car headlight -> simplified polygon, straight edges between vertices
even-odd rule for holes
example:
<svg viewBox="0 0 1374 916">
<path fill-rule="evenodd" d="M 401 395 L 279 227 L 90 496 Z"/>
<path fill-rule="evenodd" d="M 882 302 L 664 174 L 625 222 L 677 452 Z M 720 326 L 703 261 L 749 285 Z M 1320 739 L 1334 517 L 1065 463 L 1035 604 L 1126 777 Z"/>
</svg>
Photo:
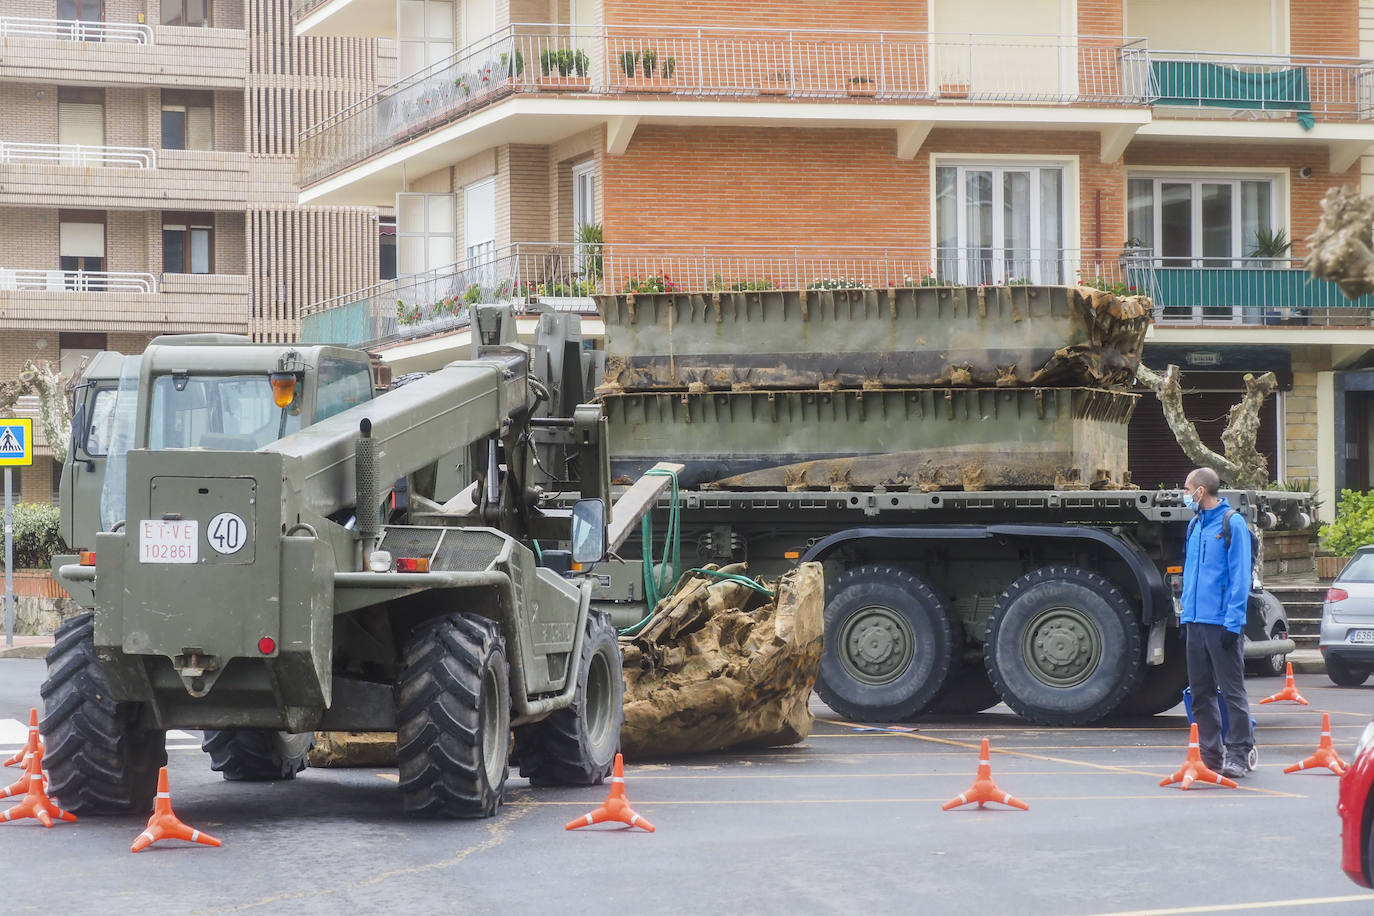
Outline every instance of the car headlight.
<svg viewBox="0 0 1374 916">
<path fill-rule="evenodd" d="M 1368 748 L 1374 745 L 1374 721 L 1371 721 L 1364 729 L 1357 744 L 1355 752 L 1356 759 Z"/>
</svg>

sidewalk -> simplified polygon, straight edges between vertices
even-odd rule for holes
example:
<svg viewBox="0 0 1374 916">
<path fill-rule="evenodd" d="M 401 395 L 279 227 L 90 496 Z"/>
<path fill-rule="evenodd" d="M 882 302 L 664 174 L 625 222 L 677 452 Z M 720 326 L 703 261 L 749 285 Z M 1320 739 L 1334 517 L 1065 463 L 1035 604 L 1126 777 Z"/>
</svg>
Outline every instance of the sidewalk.
<svg viewBox="0 0 1374 916">
<path fill-rule="evenodd" d="M 0 638 L 0 658 L 18 658 L 41 659 L 53 645 L 53 636 L 49 634 L 38 636 L 13 636 L 13 647 L 5 647 L 3 638 Z"/>
</svg>

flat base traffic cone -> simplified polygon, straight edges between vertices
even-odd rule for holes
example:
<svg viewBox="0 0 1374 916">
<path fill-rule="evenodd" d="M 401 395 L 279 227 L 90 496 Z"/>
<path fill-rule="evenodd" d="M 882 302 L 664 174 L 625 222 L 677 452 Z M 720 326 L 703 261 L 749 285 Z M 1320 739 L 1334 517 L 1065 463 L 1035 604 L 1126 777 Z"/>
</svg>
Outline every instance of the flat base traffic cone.
<svg viewBox="0 0 1374 916">
<path fill-rule="evenodd" d="M 27 751 L 23 759 L 24 771 L 20 776 L 18 780 L 0 791 L 0 798 L 5 798 L 27 794 L 30 784 L 29 765 L 32 753 Z M 46 790 L 46 779 L 44 785 Z"/>
<path fill-rule="evenodd" d="M 1283 773 L 1291 773 L 1306 769 L 1321 768 L 1327 768 L 1338 776 L 1343 775 L 1347 766 L 1333 746 L 1330 733 L 1329 714 L 1323 713 L 1321 737 L 1319 747 L 1312 755 L 1300 762 L 1285 768 Z"/>
<path fill-rule="evenodd" d="M 620 822 L 632 827 L 638 827 L 648 832 L 654 832 L 656 828 L 649 822 L 634 811 L 627 799 L 624 785 L 623 756 L 617 752 L 614 762 L 611 789 L 605 802 L 597 809 L 565 825 L 565 830 L 572 830 L 599 823 L 610 822 Z"/>
<path fill-rule="evenodd" d="M 942 810 L 948 810 L 976 802 L 981 809 L 988 802 L 996 802 L 1023 810 L 1029 810 L 1029 805 L 1000 790 L 993 781 L 990 772 L 990 752 L 989 739 L 985 737 L 982 741 L 976 778 L 970 789 L 944 804 Z"/>
<path fill-rule="evenodd" d="M 1191 723 L 1190 728 L 1189 745 L 1184 765 L 1171 776 L 1161 781 L 1161 787 L 1181 782 L 1181 789 L 1186 790 L 1196 781 L 1210 783 L 1232 788 L 1239 787 L 1236 782 L 1213 771 L 1204 764 L 1201 758 L 1197 723 Z"/>
<path fill-rule="evenodd" d="M 27 738 L 25 746 L 13 756 L 4 762 L 4 767 L 17 766 L 25 766 L 25 762 L 28 756 L 37 746 L 40 741 L 37 708 L 31 708 L 30 712 Z"/>
<path fill-rule="evenodd" d="M 28 787 L 24 798 L 20 803 L 0 813 L 0 822 L 14 821 L 26 818 L 35 818 L 45 827 L 52 828 L 54 819 L 71 822 L 77 820 L 76 816 L 59 808 L 48 796 L 46 790 L 46 780 L 42 771 L 43 748 L 40 742 L 37 749 L 29 754 L 25 771 Z"/>
<path fill-rule="evenodd" d="M 1272 702 L 1287 701 L 1296 702 L 1305 706 L 1310 704 L 1297 690 L 1294 680 L 1292 665 L 1290 661 L 1286 668 L 1286 679 L 1284 688 L 1278 692 L 1264 699 L 1260 700 L 1260 704 L 1267 704 Z"/>
<path fill-rule="evenodd" d="M 177 839 L 214 847 L 218 847 L 222 845 L 220 840 L 187 826 L 179 820 L 173 812 L 170 801 L 169 784 L 167 768 L 163 765 L 159 772 L 154 812 L 151 816 L 144 831 L 138 835 L 131 847 L 131 851 L 135 853 L 163 839 Z"/>
</svg>

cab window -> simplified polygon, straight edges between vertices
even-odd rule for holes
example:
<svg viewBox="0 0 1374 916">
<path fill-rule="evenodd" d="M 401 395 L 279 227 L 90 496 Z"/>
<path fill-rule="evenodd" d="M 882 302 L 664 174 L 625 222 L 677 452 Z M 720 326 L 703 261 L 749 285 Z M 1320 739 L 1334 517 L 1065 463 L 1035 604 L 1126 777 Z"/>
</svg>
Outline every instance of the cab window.
<svg viewBox="0 0 1374 916">
<path fill-rule="evenodd" d="M 318 381 L 314 422 L 320 421 L 371 399 L 373 394 L 371 371 L 368 364 L 326 356 L 320 359 L 317 371 Z"/>
<path fill-rule="evenodd" d="M 275 406 L 269 379 L 264 375 L 220 376 L 180 376 L 159 376 L 153 386 L 148 438 L 150 449 L 203 448 L 227 451 L 253 451 L 301 428 L 299 409 L 295 404 L 286 409 L 284 421 L 282 409 Z"/>
</svg>

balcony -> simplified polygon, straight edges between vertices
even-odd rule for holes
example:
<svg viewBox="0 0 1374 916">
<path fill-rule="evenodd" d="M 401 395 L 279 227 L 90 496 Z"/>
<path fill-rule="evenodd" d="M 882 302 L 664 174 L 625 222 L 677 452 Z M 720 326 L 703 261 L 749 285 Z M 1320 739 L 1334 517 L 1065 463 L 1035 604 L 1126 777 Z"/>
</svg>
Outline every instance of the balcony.
<svg viewBox="0 0 1374 916">
<path fill-rule="evenodd" d="M 690 29 L 676 27 L 587 29 L 550 25 L 514 25 L 388 87 L 306 130 L 301 136 L 300 177 L 302 185 L 329 183 L 306 191 L 302 201 L 388 203 L 404 172 L 413 178 L 501 142 L 546 143 L 605 123 L 611 154 L 623 152 L 638 123 L 804 124 L 821 127 L 884 127 L 897 130 L 899 156 L 914 158 L 930 129 L 941 124 L 1102 130 L 1116 149 L 1149 117 L 1150 67 L 1142 44 L 1118 38 Z M 361 181 L 347 196 L 335 193 Z"/>
<path fill-rule="evenodd" d="M 296 37 L 338 37 L 395 38 L 397 33 L 396 26 L 397 8 L 395 0 L 291 0 L 291 11 Z"/>
<path fill-rule="evenodd" d="M 248 69 L 247 34 L 242 28 L 215 28 L 151 26 L 137 24 L 35 19 L 0 16 L 0 36 L 5 52 L 0 61 L 0 81 L 48 84 L 146 87 L 150 85 L 208 89 L 243 89 Z"/>
<path fill-rule="evenodd" d="M 248 333 L 250 279 L 244 275 L 197 275 L 163 274 L 160 281 L 149 273 L 99 272 L 0 268 L 0 330 L 30 330 L 105 331 L 118 326 L 122 331 L 154 333 L 204 331 Z"/>
<path fill-rule="evenodd" d="M 1227 259 L 1192 259 L 1140 257 L 1130 253 L 1122 256 L 1120 268 L 1129 282 L 1146 291 L 1154 301 L 1157 326 L 1206 326 L 1313 329 L 1328 328 L 1374 328 L 1374 296 L 1365 296 L 1353 301 L 1347 299 L 1336 284 L 1311 277 L 1299 259 L 1279 258 Z"/>
<path fill-rule="evenodd" d="M 159 209 L 170 208 L 242 211 L 245 207 L 250 161 L 247 153 L 193 150 L 182 150 L 19 143 L 0 141 L 0 206 L 82 207 L 100 209 Z"/>
<path fill-rule="evenodd" d="M 309 307 L 302 318 L 301 340 L 306 343 L 376 344 L 444 333 L 467 325 L 470 304 L 496 302 L 539 302 L 557 309 L 596 314 L 592 295 L 629 292 L 675 292 L 707 295 L 805 288 L 822 295 L 826 290 L 954 285 L 1008 285 L 1083 283 L 1128 294 L 1135 275 L 1128 275 L 1118 252 L 1056 250 L 993 252 L 983 249 L 940 251 L 933 256 L 929 249 L 903 248 L 874 249 L 839 246 L 659 246 L 610 244 L 587 246 L 551 243 L 517 243 L 476 265 L 458 263 L 423 274 L 377 284 Z"/>
</svg>

